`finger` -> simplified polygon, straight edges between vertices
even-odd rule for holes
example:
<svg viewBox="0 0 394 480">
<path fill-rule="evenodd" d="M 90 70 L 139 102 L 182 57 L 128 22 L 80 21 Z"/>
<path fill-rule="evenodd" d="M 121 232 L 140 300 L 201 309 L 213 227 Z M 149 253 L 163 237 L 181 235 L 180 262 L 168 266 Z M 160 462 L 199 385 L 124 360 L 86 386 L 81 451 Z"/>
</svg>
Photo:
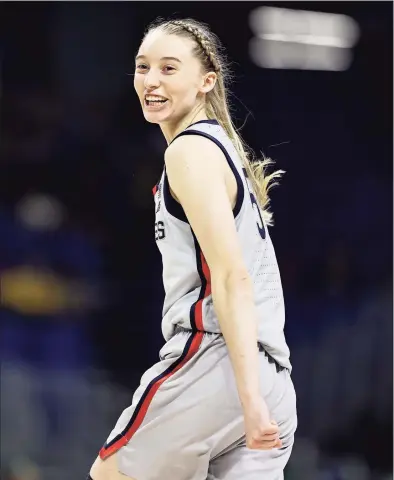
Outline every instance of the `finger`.
<svg viewBox="0 0 394 480">
<path fill-rule="evenodd" d="M 278 439 L 273 439 L 275 440 L 265 441 L 255 441 L 257 440 L 252 441 L 252 447 L 256 449 L 269 450 L 276 447 L 277 444 L 278 446 Z"/>
<path fill-rule="evenodd" d="M 268 442 L 259 441 L 255 439 L 251 439 L 251 440 L 247 442 L 247 446 L 249 449 L 258 450 L 269 450 L 273 447 L 272 446 L 276 444 L 276 441 L 270 442 L 272 443 Z"/>
<path fill-rule="evenodd" d="M 278 443 L 279 439 L 277 437 L 276 439 L 268 441 L 264 441 L 260 442 L 262 444 L 260 445 L 266 446 L 270 448 L 274 448 Z"/>
<path fill-rule="evenodd" d="M 274 441 L 278 439 L 279 437 L 279 432 L 271 433 L 267 433 L 264 429 L 263 431 L 255 432 L 250 438 L 255 441 L 257 442 L 268 441 Z"/>
<path fill-rule="evenodd" d="M 277 437 L 272 440 L 263 440 L 259 443 L 265 447 L 267 446 L 270 448 L 280 448 L 282 445 L 282 440 L 278 437 Z"/>
<path fill-rule="evenodd" d="M 279 434 L 278 432 L 276 433 L 265 433 L 261 435 L 262 436 L 256 438 L 256 440 L 261 441 L 269 441 L 276 440 L 279 438 Z"/>
<path fill-rule="evenodd" d="M 283 444 L 282 440 L 280 439 L 279 438 L 273 448 L 281 448 Z"/>
<path fill-rule="evenodd" d="M 277 434 L 279 431 L 279 429 L 277 425 L 273 425 L 265 427 L 261 430 L 261 431 L 263 435 Z"/>
<path fill-rule="evenodd" d="M 272 447 L 263 445 L 256 443 L 250 443 L 252 444 L 248 444 L 247 447 L 248 448 L 252 450 L 259 450 L 266 451 L 271 450 L 274 448 Z"/>
</svg>

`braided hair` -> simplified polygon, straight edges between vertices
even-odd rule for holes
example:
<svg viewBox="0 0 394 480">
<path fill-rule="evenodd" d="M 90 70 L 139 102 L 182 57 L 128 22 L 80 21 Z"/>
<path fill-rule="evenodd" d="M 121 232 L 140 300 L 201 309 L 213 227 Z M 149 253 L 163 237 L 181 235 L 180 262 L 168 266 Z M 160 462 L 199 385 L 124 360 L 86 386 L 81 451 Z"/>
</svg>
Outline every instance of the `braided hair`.
<svg viewBox="0 0 394 480">
<path fill-rule="evenodd" d="M 208 37 L 201 28 L 196 26 L 189 22 L 181 20 L 173 20 L 171 24 L 179 27 L 190 33 L 194 38 L 204 52 L 213 69 L 216 73 L 220 72 L 220 65 L 219 61 L 216 57 L 213 47 Z"/>
<path fill-rule="evenodd" d="M 253 153 L 245 143 L 235 127 L 231 118 L 227 84 L 231 77 L 229 66 L 219 39 L 206 24 L 190 18 L 184 19 L 174 19 L 164 20 L 159 18 L 148 26 L 144 37 L 154 30 L 160 29 L 167 34 L 189 38 L 194 41 L 195 46 L 192 53 L 200 62 L 206 74 L 213 71 L 217 74 L 216 84 L 213 89 L 206 94 L 205 109 L 208 118 L 216 119 L 229 136 L 247 171 L 249 177 L 252 182 L 267 225 L 272 225 L 272 214 L 268 211 L 269 199 L 268 193 L 271 187 L 275 184 L 274 180 L 282 175 L 283 171 L 279 170 L 267 175 L 266 168 L 273 163 L 270 158 L 255 159 Z"/>
</svg>

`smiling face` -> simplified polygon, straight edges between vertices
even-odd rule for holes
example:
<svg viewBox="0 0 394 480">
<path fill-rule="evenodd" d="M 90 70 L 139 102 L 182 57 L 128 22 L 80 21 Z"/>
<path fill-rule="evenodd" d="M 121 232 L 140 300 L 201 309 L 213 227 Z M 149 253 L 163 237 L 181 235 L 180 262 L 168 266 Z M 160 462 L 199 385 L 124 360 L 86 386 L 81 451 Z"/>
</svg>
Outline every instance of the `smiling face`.
<svg viewBox="0 0 394 480">
<path fill-rule="evenodd" d="M 156 29 L 147 34 L 140 47 L 136 59 L 136 65 L 134 81 L 134 86 L 140 101 L 145 118 L 148 122 L 161 124 L 166 123 L 177 123 L 200 107 L 204 108 L 205 94 L 213 88 L 216 77 L 215 73 L 205 73 L 200 62 L 193 54 L 195 43 L 191 39 L 173 34 L 169 34 L 160 29 Z"/>
</svg>

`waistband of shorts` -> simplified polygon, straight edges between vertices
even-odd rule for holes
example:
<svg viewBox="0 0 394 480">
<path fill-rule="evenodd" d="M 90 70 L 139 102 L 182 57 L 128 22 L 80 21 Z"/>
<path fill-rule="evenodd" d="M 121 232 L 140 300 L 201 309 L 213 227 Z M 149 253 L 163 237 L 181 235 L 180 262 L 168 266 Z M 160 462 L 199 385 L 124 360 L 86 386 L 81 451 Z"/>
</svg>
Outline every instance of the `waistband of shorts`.
<svg viewBox="0 0 394 480">
<path fill-rule="evenodd" d="M 259 342 L 258 341 L 257 346 L 259 351 L 263 353 L 268 358 L 268 362 L 270 363 L 274 363 L 278 374 L 280 372 L 287 369 L 283 366 L 278 363 L 265 349 L 263 345 Z M 185 333 L 190 334 L 193 332 L 191 329 L 178 325 L 176 325 L 174 331 L 174 335 L 178 334 L 179 333 Z M 222 337 L 222 333 L 219 333 L 203 331 L 204 334 L 209 335 L 221 335 Z"/>
<path fill-rule="evenodd" d="M 267 358 L 269 363 L 274 363 L 276 368 L 277 373 L 279 373 L 283 371 L 283 370 L 287 370 L 286 367 L 285 367 L 278 363 L 274 357 L 273 357 L 268 353 L 260 342 L 258 342 L 258 348 L 260 352 L 264 353 L 264 354 Z"/>
<path fill-rule="evenodd" d="M 178 325 L 175 325 L 174 330 L 174 335 L 181 333 L 190 334 L 194 333 L 197 331 L 186 327 Z M 200 331 L 200 330 L 198 331 L 202 333 L 205 335 L 213 335 L 222 336 L 222 333 L 218 332 Z"/>
</svg>

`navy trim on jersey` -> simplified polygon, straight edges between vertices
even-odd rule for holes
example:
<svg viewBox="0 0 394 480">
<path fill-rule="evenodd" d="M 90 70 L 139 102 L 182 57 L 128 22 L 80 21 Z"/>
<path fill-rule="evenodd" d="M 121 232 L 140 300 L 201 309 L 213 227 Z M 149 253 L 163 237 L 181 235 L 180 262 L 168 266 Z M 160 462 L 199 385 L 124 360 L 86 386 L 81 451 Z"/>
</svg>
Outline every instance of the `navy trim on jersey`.
<svg viewBox="0 0 394 480">
<path fill-rule="evenodd" d="M 214 142 L 221 150 L 225 156 L 228 163 L 235 177 L 237 185 L 237 199 L 233 211 L 234 217 L 237 217 L 241 209 L 244 197 L 244 185 L 240 175 L 225 147 L 213 136 L 204 132 L 193 130 L 185 130 L 179 134 L 176 138 L 185 135 L 200 135 Z M 179 220 L 189 223 L 181 204 L 175 200 L 171 194 L 168 179 L 165 171 L 164 177 L 163 196 L 166 207 L 169 213 Z M 210 122 L 208 121 L 200 121 L 203 122 Z"/>
<path fill-rule="evenodd" d="M 219 122 L 215 119 L 205 119 L 207 120 L 203 120 L 197 121 L 191 124 L 186 127 L 188 129 L 193 126 L 199 124 L 203 123 L 204 124 L 219 125 Z M 171 145 L 176 139 L 184 134 L 187 130 L 185 129 L 177 135 L 174 138 L 170 143 L 169 145 Z"/>
<path fill-rule="evenodd" d="M 166 171 L 164 168 L 163 196 L 164 202 L 167 209 L 170 214 L 176 218 L 186 223 L 189 223 L 185 213 L 180 203 L 176 201 L 172 195 L 171 196 L 170 188 Z"/>
<path fill-rule="evenodd" d="M 215 125 L 219 125 L 219 122 L 215 119 L 207 119 L 203 120 L 197 121 L 191 124 L 186 128 L 189 128 L 197 124 L 204 123 Z"/>
</svg>

